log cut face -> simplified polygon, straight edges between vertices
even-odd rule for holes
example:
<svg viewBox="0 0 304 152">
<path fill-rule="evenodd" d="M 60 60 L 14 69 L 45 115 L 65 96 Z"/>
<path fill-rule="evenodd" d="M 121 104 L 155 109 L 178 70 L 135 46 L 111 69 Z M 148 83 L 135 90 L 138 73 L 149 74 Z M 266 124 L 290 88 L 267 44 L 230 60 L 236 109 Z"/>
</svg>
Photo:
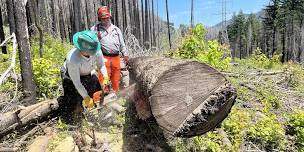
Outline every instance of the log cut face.
<svg viewBox="0 0 304 152">
<path fill-rule="evenodd" d="M 175 136 L 188 137 L 202 134 L 214 128 L 228 115 L 236 97 L 236 92 L 222 74 L 205 64 L 194 61 L 181 60 L 158 57 L 141 57 L 130 60 L 130 73 L 131 79 L 134 79 L 147 100 L 147 104 L 149 104 L 153 115 L 156 119 L 159 125 L 165 132 Z"/>
</svg>

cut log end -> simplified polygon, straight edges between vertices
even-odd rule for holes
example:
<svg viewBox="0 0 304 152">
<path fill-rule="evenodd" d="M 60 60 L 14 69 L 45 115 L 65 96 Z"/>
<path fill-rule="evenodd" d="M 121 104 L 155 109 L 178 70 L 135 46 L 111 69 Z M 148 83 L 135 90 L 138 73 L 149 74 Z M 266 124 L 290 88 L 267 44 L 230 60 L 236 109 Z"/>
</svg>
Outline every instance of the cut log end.
<svg viewBox="0 0 304 152">
<path fill-rule="evenodd" d="M 229 84 L 225 84 L 216 91 L 207 99 L 196 109 L 194 111 L 173 134 L 178 137 L 190 137 L 200 135 L 205 133 L 211 130 L 216 127 L 226 118 L 230 111 L 235 101 L 236 97 L 236 90 Z"/>
</svg>

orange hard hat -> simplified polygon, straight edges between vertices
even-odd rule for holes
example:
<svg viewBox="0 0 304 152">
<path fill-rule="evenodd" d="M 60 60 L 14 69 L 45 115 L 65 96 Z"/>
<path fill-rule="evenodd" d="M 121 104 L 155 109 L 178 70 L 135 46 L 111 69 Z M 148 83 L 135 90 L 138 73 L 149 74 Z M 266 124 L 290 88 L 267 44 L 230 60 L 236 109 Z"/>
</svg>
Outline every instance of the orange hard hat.
<svg viewBox="0 0 304 152">
<path fill-rule="evenodd" d="M 97 14 L 98 14 L 98 18 L 101 19 L 106 19 L 111 17 L 110 11 L 109 10 L 107 6 L 103 6 L 99 8 Z"/>
</svg>

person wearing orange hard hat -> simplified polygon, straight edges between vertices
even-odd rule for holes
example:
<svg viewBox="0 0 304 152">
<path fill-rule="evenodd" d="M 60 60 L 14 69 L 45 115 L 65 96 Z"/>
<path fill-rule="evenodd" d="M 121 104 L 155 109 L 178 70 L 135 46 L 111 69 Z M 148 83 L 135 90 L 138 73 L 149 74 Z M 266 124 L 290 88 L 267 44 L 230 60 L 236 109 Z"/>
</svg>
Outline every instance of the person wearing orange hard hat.
<svg viewBox="0 0 304 152">
<path fill-rule="evenodd" d="M 105 63 L 107 70 L 112 86 L 113 91 L 116 93 L 119 91 L 120 81 L 120 54 L 121 54 L 126 65 L 128 64 L 128 51 L 123 38 L 123 35 L 120 29 L 116 26 L 111 23 L 111 14 L 108 7 L 107 6 L 103 6 L 98 9 L 97 13 L 98 17 L 98 21 L 101 22 L 91 27 L 91 31 L 96 31 L 97 33 L 98 38 L 101 44 L 102 52 L 104 56 L 105 59 Z M 99 72 L 99 79 L 102 83 L 103 79 L 103 78 L 101 74 Z"/>
</svg>

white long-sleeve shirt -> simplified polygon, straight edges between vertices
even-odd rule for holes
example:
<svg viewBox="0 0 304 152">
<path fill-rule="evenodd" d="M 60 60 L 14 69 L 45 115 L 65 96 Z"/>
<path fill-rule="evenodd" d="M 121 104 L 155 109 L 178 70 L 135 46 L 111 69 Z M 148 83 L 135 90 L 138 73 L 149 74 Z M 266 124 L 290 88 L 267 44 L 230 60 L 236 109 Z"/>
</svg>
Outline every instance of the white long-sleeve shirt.
<svg viewBox="0 0 304 152">
<path fill-rule="evenodd" d="M 100 69 L 101 72 L 103 76 L 107 76 L 107 70 L 106 70 L 104 58 L 102 52 L 100 51 L 95 55 L 88 58 L 81 55 L 79 50 L 75 48 L 72 48 L 67 55 L 66 61 L 65 62 L 65 66 L 74 85 L 77 90 L 82 97 L 84 98 L 89 95 L 88 94 L 87 90 L 85 88 L 82 84 L 80 78 L 80 76 L 89 75 L 95 72 L 96 69 Z"/>
</svg>

